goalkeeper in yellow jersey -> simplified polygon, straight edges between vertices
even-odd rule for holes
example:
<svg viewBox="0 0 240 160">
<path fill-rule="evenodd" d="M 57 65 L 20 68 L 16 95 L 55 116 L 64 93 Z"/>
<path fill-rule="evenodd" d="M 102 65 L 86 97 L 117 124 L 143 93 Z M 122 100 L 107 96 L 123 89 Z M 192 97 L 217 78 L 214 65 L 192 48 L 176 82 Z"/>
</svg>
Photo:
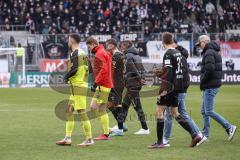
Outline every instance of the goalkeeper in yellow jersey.
<svg viewBox="0 0 240 160">
<path fill-rule="evenodd" d="M 67 117 L 66 126 L 66 135 L 64 139 L 57 142 L 55 143 L 58 145 L 71 145 L 71 137 L 74 126 L 74 118 L 73 111 L 76 110 L 78 114 L 77 113 L 78 117 L 82 123 L 84 134 L 86 138 L 86 140 L 80 144 L 77 145 L 80 146 L 87 146 L 95 144 L 92 138 L 91 125 L 86 112 L 87 89 L 88 85 L 87 81 L 88 75 L 88 69 L 87 60 L 84 54 L 84 51 L 80 49 L 79 45 L 80 41 L 80 36 L 77 34 L 71 34 L 69 37 L 68 41 L 68 45 L 71 50 L 70 58 L 69 62 L 70 66 L 70 68 L 66 75 L 64 79 L 66 83 L 70 83 L 71 87 L 71 91 L 72 93 L 70 97 L 66 113 Z"/>
</svg>

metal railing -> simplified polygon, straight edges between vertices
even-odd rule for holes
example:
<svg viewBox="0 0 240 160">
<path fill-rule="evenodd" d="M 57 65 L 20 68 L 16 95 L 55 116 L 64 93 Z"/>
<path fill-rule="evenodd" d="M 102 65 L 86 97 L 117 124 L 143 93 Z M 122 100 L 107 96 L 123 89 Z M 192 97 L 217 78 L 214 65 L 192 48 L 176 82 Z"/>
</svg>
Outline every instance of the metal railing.
<svg viewBox="0 0 240 160">
<path fill-rule="evenodd" d="M 0 31 L 26 31 L 27 29 L 28 28 L 24 25 L 0 25 Z"/>
</svg>

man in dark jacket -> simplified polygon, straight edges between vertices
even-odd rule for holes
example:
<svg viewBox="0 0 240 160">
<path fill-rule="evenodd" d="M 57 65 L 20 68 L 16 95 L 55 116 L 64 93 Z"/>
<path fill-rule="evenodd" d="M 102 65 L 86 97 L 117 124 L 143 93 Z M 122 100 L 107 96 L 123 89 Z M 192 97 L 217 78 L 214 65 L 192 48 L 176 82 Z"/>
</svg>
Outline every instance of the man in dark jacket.
<svg viewBox="0 0 240 160">
<path fill-rule="evenodd" d="M 235 133 L 237 127 L 231 124 L 219 114 L 214 111 L 214 99 L 220 88 L 222 81 L 221 82 L 222 76 L 222 60 L 221 56 L 219 52 L 220 51 L 220 47 L 216 42 L 210 41 L 210 40 L 209 36 L 205 35 L 203 35 L 199 37 L 197 44 L 202 50 L 203 48 L 202 55 L 201 77 L 200 84 L 200 88 L 203 92 L 203 96 L 202 109 L 201 111 L 203 116 L 204 122 L 203 134 L 207 137 L 209 137 L 210 121 L 210 117 L 212 118 L 220 124 L 224 127 L 228 135 L 228 141 L 231 141 Z"/>
<path fill-rule="evenodd" d="M 140 99 L 140 91 L 145 81 L 144 80 L 144 74 L 145 70 L 143 66 L 141 58 L 139 55 L 139 51 L 135 48 L 131 42 L 127 41 L 123 42 L 122 41 L 121 47 L 120 45 L 122 52 L 126 54 L 125 67 L 124 71 L 124 75 L 125 87 L 127 88 L 127 92 L 123 100 L 122 107 L 123 107 L 124 115 L 124 122 L 126 118 L 128 113 L 129 106 L 132 104 L 134 105 L 134 108 L 137 113 L 139 119 L 141 123 L 142 128 L 137 132 L 135 132 L 135 134 L 140 135 L 145 135 L 150 133 L 149 129 L 148 129 L 145 117 L 145 113 L 143 112 L 142 105 Z"/>
</svg>

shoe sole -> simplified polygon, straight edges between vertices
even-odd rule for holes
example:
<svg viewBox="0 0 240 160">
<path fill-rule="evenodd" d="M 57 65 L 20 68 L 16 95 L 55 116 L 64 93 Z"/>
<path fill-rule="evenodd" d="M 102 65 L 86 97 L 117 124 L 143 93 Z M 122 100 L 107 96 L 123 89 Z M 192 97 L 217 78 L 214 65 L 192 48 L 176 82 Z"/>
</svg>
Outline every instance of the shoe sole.
<svg viewBox="0 0 240 160">
<path fill-rule="evenodd" d="M 124 136 L 124 134 L 122 135 L 111 135 L 110 133 L 109 137 L 114 137 L 118 136 L 119 137 Z"/>
<path fill-rule="evenodd" d="M 197 147 L 206 142 L 207 141 L 207 137 L 204 136 L 201 141 L 196 144 Z"/>
<path fill-rule="evenodd" d="M 148 146 L 147 148 L 150 149 L 160 149 L 169 148 L 167 146 L 155 147 Z M 170 146 L 169 145 L 169 147 L 170 147 Z"/>
<path fill-rule="evenodd" d="M 151 133 L 144 134 L 140 134 L 134 133 L 134 135 L 149 135 Z"/>
<path fill-rule="evenodd" d="M 94 142 L 93 144 L 89 144 L 85 145 L 77 144 L 77 147 L 88 147 L 94 145 Z"/>
<path fill-rule="evenodd" d="M 61 146 L 71 146 L 71 144 L 57 144 L 56 142 L 56 145 Z"/>
<path fill-rule="evenodd" d="M 198 138 L 194 139 L 189 147 L 191 147 L 192 148 L 196 146 L 198 142 L 199 143 L 201 141 L 201 137 L 196 137 Z"/>
<path fill-rule="evenodd" d="M 236 129 L 235 127 L 234 132 L 231 138 L 231 139 L 227 140 L 230 141 L 228 142 L 232 141 L 232 139 L 233 139 L 237 129 L 237 127 L 235 125 Z"/>
<path fill-rule="evenodd" d="M 93 139 L 97 141 L 104 140 L 102 141 L 110 140 L 110 138 L 104 139 L 100 139 L 95 138 Z"/>
</svg>

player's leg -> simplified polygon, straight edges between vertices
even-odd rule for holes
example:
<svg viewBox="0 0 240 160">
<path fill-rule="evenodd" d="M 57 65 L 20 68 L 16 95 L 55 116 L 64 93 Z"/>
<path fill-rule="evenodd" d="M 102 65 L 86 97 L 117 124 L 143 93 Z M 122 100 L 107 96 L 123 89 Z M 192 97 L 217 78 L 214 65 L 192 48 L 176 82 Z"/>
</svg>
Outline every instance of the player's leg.
<svg viewBox="0 0 240 160">
<path fill-rule="evenodd" d="M 108 104 L 108 108 L 112 113 L 117 122 L 117 126 L 114 128 L 110 128 L 111 132 L 110 136 L 122 136 L 124 134 L 123 131 L 123 109 L 121 104 L 122 100 L 122 96 L 123 88 L 112 88 L 110 94 L 109 93 Z"/>
<path fill-rule="evenodd" d="M 164 132 L 163 141 L 163 145 L 165 145 L 167 147 L 171 146 L 170 145 L 170 143 L 169 143 L 172 131 L 172 121 L 171 108 L 169 107 L 167 107 L 164 114 L 165 114 L 164 125 L 165 123 Z"/>
<path fill-rule="evenodd" d="M 207 139 L 207 137 L 206 137 L 202 134 L 200 130 L 194 121 L 192 120 L 187 112 L 185 102 L 186 93 L 178 93 L 178 111 L 189 123 L 192 129 L 192 134 L 195 135 L 199 135 L 201 137 L 201 141 L 197 143 L 196 147 L 197 146 L 198 146 L 205 142 Z"/>
<path fill-rule="evenodd" d="M 140 93 L 141 87 L 135 87 L 137 88 L 132 88 L 129 92 L 131 98 L 134 105 L 134 109 L 136 112 L 138 116 L 139 122 L 140 120 L 141 126 L 142 128 L 138 131 L 133 134 L 139 135 L 143 135 L 150 134 L 150 132 L 147 125 L 146 120 L 145 114 L 143 110 L 140 98 Z"/>
<path fill-rule="evenodd" d="M 209 116 L 219 123 L 226 131 L 229 136 L 228 138 L 229 142 L 233 137 L 235 133 L 236 129 L 236 126 L 231 125 L 226 119 L 219 114 L 214 111 L 214 99 L 218 91 L 218 89 L 206 89 L 204 92 L 204 96 L 205 112 L 207 116 Z"/>
<path fill-rule="evenodd" d="M 114 117 L 116 120 L 117 122 L 117 117 L 118 115 L 117 110 L 114 103 L 115 101 L 115 97 L 116 99 L 115 94 L 115 90 L 116 89 L 112 88 L 109 95 L 108 100 L 108 105 L 107 103 L 108 108 L 112 113 Z"/>
<path fill-rule="evenodd" d="M 77 112 L 77 117 L 74 118 L 76 118 L 81 122 L 83 130 L 85 137 L 85 141 L 82 143 L 77 145 L 80 146 L 86 146 L 93 145 L 94 143 L 93 139 L 92 141 L 92 136 L 91 125 L 88 117 L 86 112 L 87 104 L 86 105 L 87 97 L 85 96 L 87 93 L 87 87 L 82 87 L 81 90 L 82 93 L 77 95 L 75 95 L 75 103 L 74 108 Z"/>
<path fill-rule="evenodd" d="M 158 105 L 156 111 L 156 112 L 157 128 L 156 126 L 157 134 L 157 142 L 147 147 L 150 149 L 159 148 L 164 148 L 164 146 L 162 146 L 163 135 L 164 123 L 164 112 L 166 107 L 161 105 Z"/>
<path fill-rule="evenodd" d="M 204 97 L 205 99 L 204 95 L 204 91 L 202 97 L 202 102 L 201 113 L 203 117 L 203 135 L 208 138 L 209 138 L 210 124 L 210 116 L 208 115 L 206 115 L 206 110 L 204 102 Z"/>
<path fill-rule="evenodd" d="M 127 91 L 124 97 L 122 104 L 124 117 L 124 123 L 127 117 L 129 108 L 132 102 L 131 98 L 130 97 L 129 91 Z"/>
<path fill-rule="evenodd" d="M 80 146 L 89 146 L 94 144 L 94 142 L 92 138 L 91 124 L 87 115 L 86 110 L 87 109 L 80 109 L 78 110 L 77 110 L 79 117 L 80 122 L 81 120 L 83 130 L 84 132 L 85 137 L 85 141 L 84 141 L 80 144 L 77 145 Z"/>
<path fill-rule="evenodd" d="M 185 101 L 186 93 L 179 93 L 178 96 L 178 110 L 181 115 L 186 119 L 190 122 L 189 123 L 191 126 L 193 130 L 193 133 L 196 134 L 201 134 L 201 133 L 195 122 L 191 119 L 187 112 L 186 107 Z"/>
<path fill-rule="evenodd" d="M 61 140 L 56 142 L 57 145 L 71 145 L 71 137 L 74 126 L 74 121 L 73 110 L 74 112 L 73 104 L 69 103 L 66 111 L 66 134 L 64 138 L 64 139 Z"/>
<path fill-rule="evenodd" d="M 97 98 L 95 102 L 97 107 L 97 115 L 100 119 L 101 125 L 102 123 L 103 134 L 102 134 L 98 137 L 94 139 L 97 140 L 108 140 L 109 132 L 109 118 L 107 112 L 107 104 L 110 91 L 110 89 L 102 86 L 98 89 L 100 90 L 94 93 L 99 95 L 97 97 Z"/>
<path fill-rule="evenodd" d="M 116 108 L 113 103 L 112 101 L 111 103 L 110 99 L 107 105 L 108 108 L 111 112 L 116 121 L 117 121 L 117 116 L 118 114 Z"/>
<path fill-rule="evenodd" d="M 109 117 L 106 110 L 107 108 L 107 107 L 106 103 L 102 103 L 99 107 L 99 114 L 101 115 L 100 118 L 103 130 L 104 135 L 107 135 L 108 137 L 109 133 Z"/>
<path fill-rule="evenodd" d="M 183 117 L 183 116 L 179 114 L 178 109 L 178 107 L 172 107 L 171 110 L 173 116 L 180 125 L 190 134 L 192 138 L 192 143 L 191 141 L 190 147 L 193 147 L 197 145 L 197 143 L 199 143 L 201 141 L 202 137 L 200 135 L 196 134 L 194 134 L 193 130 L 188 120 Z"/>
<path fill-rule="evenodd" d="M 129 92 L 127 91 L 123 99 L 122 104 L 118 106 L 119 113 L 121 113 L 119 117 L 120 117 L 120 118 L 123 123 L 122 122 L 123 126 L 123 130 L 124 132 L 128 131 L 128 127 L 127 126 L 124 122 L 125 122 L 127 117 L 129 108 L 132 103 L 132 100 L 131 100 Z M 110 129 L 114 130 L 119 129 L 117 125 L 116 125 L 112 128 Z"/>
</svg>

